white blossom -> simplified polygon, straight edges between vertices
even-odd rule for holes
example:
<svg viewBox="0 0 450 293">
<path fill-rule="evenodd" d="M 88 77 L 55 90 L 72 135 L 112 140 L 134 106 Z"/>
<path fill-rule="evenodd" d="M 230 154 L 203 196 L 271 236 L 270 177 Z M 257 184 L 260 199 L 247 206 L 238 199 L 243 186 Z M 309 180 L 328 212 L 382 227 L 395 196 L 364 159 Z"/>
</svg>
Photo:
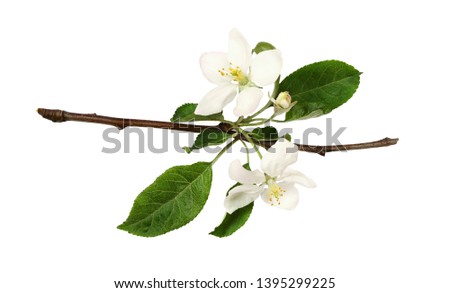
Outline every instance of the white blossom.
<svg viewBox="0 0 450 293">
<path fill-rule="evenodd" d="M 257 170 L 249 171 L 242 167 L 241 162 L 237 159 L 230 164 L 229 171 L 230 178 L 242 184 L 230 190 L 228 195 L 225 200 L 224 204 L 227 212 L 232 213 L 236 210 L 247 205 L 255 200 L 260 196 L 268 204 L 285 209 L 292 209 L 296 207 L 299 197 L 298 191 L 295 184 L 299 184 L 311 188 L 316 186 L 314 182 L 302 173 L 288 167 L 297 161 L 298 154 L 297 147 L 292 143 L 282 138 L 271 147 L 261 161 L 261 171 Z"/>
<path fill-rule="evenodd" d="M 276 49 L 264 51 L 257 54 L 252 58 L 251 48 L 247 41 L 237 29 L 232 29 L 229 36 L 228 52 L 211 52 L 203 54 L 200 59 L 200 64 L 203 74 L 208 80 L 217 86 L 206 94 L 199 103 L 195 111 L 196 115 L 209 115 L 220 112 L 237 96 L 237 101 L 233 112 L 237 116 L 245 116 L 251 114 L 256 110 L 263 95 L 262 87 L 272 84 L 276 81 L 280 73 L 282 65 L 282 60 L 280 51 Z"/>
</svg>

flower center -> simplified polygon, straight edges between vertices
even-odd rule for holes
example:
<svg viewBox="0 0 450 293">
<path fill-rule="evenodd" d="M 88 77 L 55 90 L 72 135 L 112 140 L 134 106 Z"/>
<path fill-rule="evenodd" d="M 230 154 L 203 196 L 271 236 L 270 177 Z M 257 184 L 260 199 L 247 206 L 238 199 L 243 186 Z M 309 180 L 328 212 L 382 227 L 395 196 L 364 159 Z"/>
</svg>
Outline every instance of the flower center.
<svg viewBox="0 0 450 293">
<path fill-rule="evenodd" d="M 270 179 L 267 183 L 269 188 L 268 189 L 268 198 L 269 202 L 272 206 L 276 204 L 279 205 L 280 205 L 280 198 L 285 195 L 283 194 L 287 191 L 285 190 L 284 190 L 278 185 L 276 183 L 273 179 Z"/>
<path fill-rule="evenodd" d="M 232 80 L 239 83 L 239 85 L 245 85 L 248 83 L 248 79 L 246 75 L 244 74 L 239 66 L 234 66 L 230 62 L 230 67 L 226 68 L 223 68 L 218 70 L 219 74 L 224 77 L 227 76 L 231 77 Z"/>
</svg>

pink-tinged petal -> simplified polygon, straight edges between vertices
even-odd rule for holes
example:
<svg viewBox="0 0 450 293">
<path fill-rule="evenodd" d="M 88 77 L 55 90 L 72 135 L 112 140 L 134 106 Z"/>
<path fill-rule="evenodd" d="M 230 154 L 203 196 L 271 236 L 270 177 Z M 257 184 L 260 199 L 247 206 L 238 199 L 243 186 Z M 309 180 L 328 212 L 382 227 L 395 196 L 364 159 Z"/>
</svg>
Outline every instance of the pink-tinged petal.
<svg viewBox="0 0 450 293">
<path fill-rule="evenodd" d="M 233 84 L 228 84 L 226 85 L 222 85 L 215 88 L 206 94 L 203 98 L 198 104 L 194 113 L 197 115 L 209 115 L 221 112 L 225 106 L 233 100 L 236 95 L 237 86 Z"/>
<path fill-rule="evenodd" d="M 297 205 L 299 200 L 299 195 L 298 191 L 295 186 L 294 183 L 289 183 L 283 182 L 278 184 L 278 185 L 283 191 L 283 195 L 278 198 L 278 200 L 276 200 L 273 196 L 269 198 L 268 192 L 265 192 L 261 194 L 261 198 L 262 198 L 264 202 L 273 206 L 276 206 L 283 209 L 290 210 L 294 209 Z"/>
<path fill-rule="evenodd" d="M 282 66 L 282 61 L 281 52 L 278 50 L 271 50 L 267 51 L 264 51 L 256 55 L 251 63 L 251 67 L 250 80 L 260 86 L 266 86 L 274 83 L 280 74 Z"/>
<path fill-rule="evenodd" d="M 239 66 L 245 75 L 248 70 L 250 64 L 251 58 L 251 50 L 250 46 L 247 41 L 241 33 L 236 29 L 232 29 L 229 34 L 228 55 L 228 62 L 230 62 L 232 66 Z"/>
<path fill-rule="evenodd" d="M 272 177 L 276 177 L 280 176 L 287 167 L 297 161 L 298 153 L 298 147 L 292 143 L 285 139 L 280 139 L 273 145 L 263 157 L 261 161 L 261 168 L 263 172 Z"/>
<path fill-rule="evenodd" d="M 260 195 L 262 188 L 258 186 L 254 185 L 250 185 L 244 184 L 246 185 L 241 185 L 234 188 L 229 191 L 228 195 L 225 199 L 224 204 L 227 213 L 231 214 L 236 210 L 247 205 L 255 200 Z"/>
<path fill-rule="evenodd" d="M 302 173 L 296 170 L 291 168 L 287 168 L 280 176 L 278 179 L 280 181 L 291 182 L 296 183 L 309 188 L 313 188 L 317 186 L 316 185 L 314 181 Z"/>
<path fill-rule="evenodd" d="M 239 117 L 240 116 L 246 116 L 252 114 L 257 108 L 261 100 L 263 93 L 259 88 L 253 87 L 247 87 L 242 91 L 238 94 L 236 107 L 234 109 L 234 114 Z"/>
<path fill-rule="evenodd" d="M 200 65 L 202 72 L 207 79 L 214 84 L 221 85 L 229 83 L 231 81 L 231 77 L 221 74 L 224 70 L 228 69 L 229 65 L 227 58 L 227 54 L 220 52 L 211 52 L 205 53 L 200 57 Z"/>
<path fill-rule="evenodd" d="M 265 181 L 265 177 L 263 173 L 258 170 L 250 171 L 243 168 L 241 163 L 240 160 L 236 159 L 230 165 L 229 170 L 229 174 L 230 178 L 242 184 L 259 184 L 264 182 Z"/>
</svg>

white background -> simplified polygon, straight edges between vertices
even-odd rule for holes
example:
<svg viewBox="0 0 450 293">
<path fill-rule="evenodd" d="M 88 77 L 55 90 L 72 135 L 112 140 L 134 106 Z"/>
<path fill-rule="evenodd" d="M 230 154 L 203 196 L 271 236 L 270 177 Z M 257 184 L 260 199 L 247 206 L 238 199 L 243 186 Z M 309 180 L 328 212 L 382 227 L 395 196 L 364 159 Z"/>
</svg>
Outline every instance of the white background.
<svg viewBox="0 0 450 293">
<path fill-rule="evenodd" d="M 113 280 L 150 280 L 154 278 L 244 280 L 254 283 L 258 277 L 335 277 L 337 286 L 329 292 L 449 292 L 450 260 L 448 162 L 448 80 L 449 74 L 448 11 L 442 1 L 91 1 L 0 1 L 0 107 L 1 111 L 0 258 L 0 292 L 115 292 Z M 325 157 L 301 152 L 296 167 L 314 179 L 319 186 L 315 189 L 301 189 L 301 203 L 294 212 L 281 211 L 258 201 L 249 222 L 231 238 L 219 239 L 208 234 L 222 219 L 224 191 L 233 183 L 227 176 L 228 163 L 235 157 L 244 158 L 238 151 L 226 156 L 214 167 L 214 180 L 209 200 L 201 214 L 187 226 L 157 238 L 135 237 L 115 228 L 126 218 L 136 195 L 166 169 L 173 165 L 212 159 L 213 155 L 204 152 L 188 155 L 171 150 L 165 154 L 138 153 L 136 145 L 130 154 L 103 154 L 102 133 L 106 126 L 71 122 L 54 124 L 39 117 L 35 111 L 38 107 L 57 108 L 75 112 L 92 112 L 113 116 L 168 120 L 177 106 L 185 102 L 197 102 L 212 86 L 202 77 L 197 58 L 205 51 L 226 49 L 229 29 L 239 28 L 252 44 L 264 39 L 274 44 L 282 51 L 284 60 L 283 76 L 306 64 L 327 59 L 338 59 L 353 65 L 363 73 L 358 93 L 346 104 L 325 117 L 293 123 L 294 137 L 300 137 L 305 127 L 318 127 L 325 131 L 325 118 L 332 117 L 334 127 L 348 127 L 340 139 L 342 143 L 376 140 L 387 136 L 400 138 L 399 145 L 388 148 L 330 154 Z M 312 143 L 325 143 L 324 136 L 313 139 Z"/>
</svg>

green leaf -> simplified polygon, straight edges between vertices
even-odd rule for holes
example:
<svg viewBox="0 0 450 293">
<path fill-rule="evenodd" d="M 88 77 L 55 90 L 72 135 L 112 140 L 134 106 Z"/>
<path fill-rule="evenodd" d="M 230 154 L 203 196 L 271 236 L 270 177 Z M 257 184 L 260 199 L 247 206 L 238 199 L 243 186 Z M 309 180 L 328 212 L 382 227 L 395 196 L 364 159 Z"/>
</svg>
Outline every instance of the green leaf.
<svg viewBox="0 0 450 293">
<path fill-rule="evenodd" d="M 197 104 L 193 103 L 186 103 L 179 107 L 178 107 L 173 116 L 171 119 L 171 122 L 180 122 L 201 121 L 205 121 L 209 120 L 218 121 L 223 121 L 224 119 L 222 112 L 220 113 L 210 115 L 206 116 L 199 115 L 195 115 L 194 112 L 197 106 Z"/>
<path fill-rule="evenodd" d="M 192 147 L 185 147 L 186 152 L 190 153 L 193 150 L 203 148 L 209 146 L 219 145 L 223 143 L 228 140 L 231 136 L 231 134 L 229 134 L 218 129 L 212 128 L 207 128 L 199 134 L 196 138 Z"/>
<path fill-rule="evenodd" d="M 249 133 L 252 137 L 253 138 L 259 141 L 271 141 L 278 140 L 278 133 L 277 129 L 271 126 L 267 126 L 263 128 L 256 128 L 250 133 Z"/>
<path fill-rule="evenodd" d="M 276 49 L 273 45 L 267 42 L 259 42 L 252 51 L 252 53 L 260 54 L 259 53 L 261 52 Z"/>
<path fill-rule="evenodd" d="M 243 226 L 247 221 L 251 214 L 254 204 L 253 202 L 235 211 L 231 214 L 226 213 L 226 214 L 220 225 L 215 228 L 213 232 L 208 233 L 217 237 L 226 237 L 231 235 Z M 237 186 L 241 185 L 237 183 L 227 191 L 227 197 L 230 190 Z M 250 170 L 249 163 L 242 166 L 248 170 Z"/>
<path fill-rule="evenodd" d="M 211 162 L 199 162 L 191 165 L 176 166 L 167 170 L 161 175 L 148 187 L 138 195 L 134 202 L 133 206 L 127 219 L 124 223 L 118 226 L 118 229 L 124 230 L 135 235 L 147 237 L 152 237 L 164 234 L 181 227 L 193 220 L 199 213 L 202 209 L 208 197 L 210 190 L 212 178 Z"/>
<path fill-rule="evenodd" d="M 221 224 L 214 229 L 215 230 L 209 233 L 210 234 L 219 237 L 226 237 L 231 235 L 243 226 L 247 221 L 251 214 L 254 204 L 253 202 L 235 211 L 231 214 L 226 214 Z"/>
<path fill-rule="evenodd" d="M 292 102 L 296 101 L 297 103 L 286 115 L 285 122 L 295 120 L 313 118 L 329 113 L 334 109 L 340 106 L 350 99 L 357 89 L 360 81 L 360 72 L 353 67 L 341 61 L 333 60 L 328 60 L 311 64 L 301 68 L 291 74 L 280 83 L 279 92 L 288 91 L 292 98 Z"/>
</svg>

